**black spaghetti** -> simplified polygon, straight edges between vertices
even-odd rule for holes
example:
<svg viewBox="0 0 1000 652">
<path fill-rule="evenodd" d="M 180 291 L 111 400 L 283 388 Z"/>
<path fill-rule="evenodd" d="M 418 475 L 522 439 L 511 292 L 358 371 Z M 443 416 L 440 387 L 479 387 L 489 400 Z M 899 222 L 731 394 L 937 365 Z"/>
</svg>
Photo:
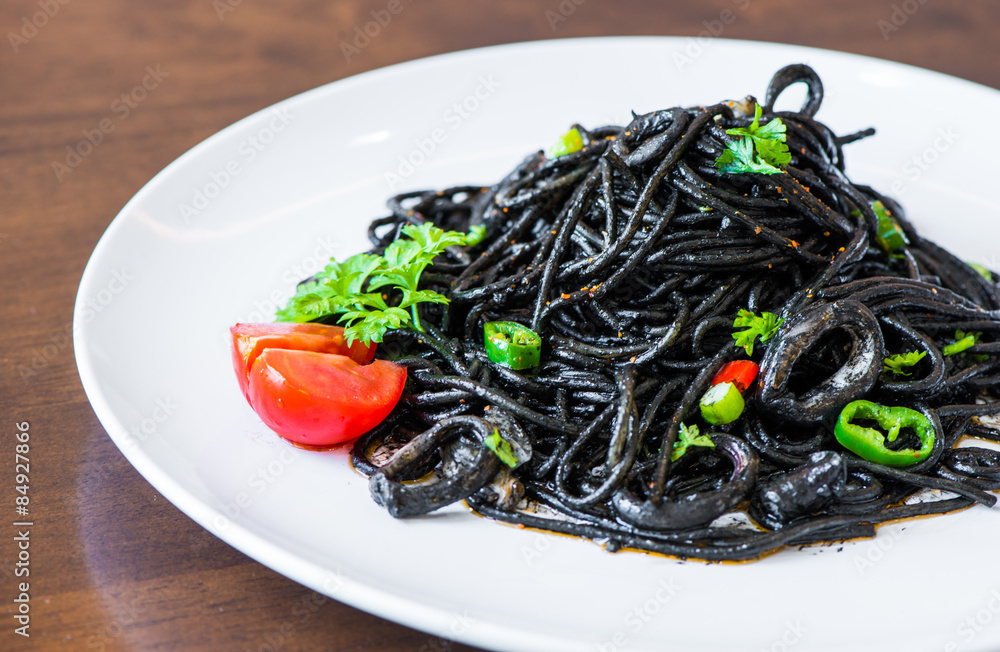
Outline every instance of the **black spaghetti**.
<svg viewBox="0 0 1000 652">
<path fill-rule="evenodd" d="M 999 439 L 979 418 L 1000 413 L 1000 404 L 988 395 L 1000 385 L 1000 295 L 994 274 L 965 263 L 917 233 L 895 201 L 846 178 L 842 146 L 875 132 L 838 136 L 814 118 L 823 98 L 822 83 L 811 68 L 795 64 L 776 73 L 756 121 L 754 99 L 636 115 L 630 124 L 588 130 L 576 124 L 582 148 L 557 156 L 533 153 L 496 185 L 407 193 L 389 200 L 390 216 L 374 221 L 368 234 L 381 254 L 409 223 L 463 232 L 480 224 L 488 236 L 477 246 L 452 246 L 428 268 L 421 283 L 451 300 L 419 308 L 423 331 L 388 330 L 378 353 L 408 367 L 407 391 L 387 420 L 355 442 L 351 460 L 370 480 L 371 494 L 395 517 L 417 516 L 462 499 L 485 517 L 598 540 L 609 550 L 632 548 L 703 560 L 748 560 L 785 546 L 872 536 L 876 523 L 994 503 L 993 490 L 1000 488 L 1000 453 L 958 439 Z M 725 363 L 750 357 L 761 364 L 739 417 L 718 426 L 708 422 L 698 404 Z M 539 366 L 516 370 L 491 358 L 484 343 L 484 323 L 515 322 L 542 336 Z M 725 170 L 726 149 L 755 166 L 753 136 L 740 153 L 729 130 L 750 134 L 775 117 L 783 125 L 789 160 L 778 172 Z M 770 312 L 772 328 L 752 348 L 734 344 L 734 321 Z M 838 428 L 855 439 L 891 429 L 874 461 L 840 442 Z M 807 99 L 799 112 L 774 112 L 775 99 L 796 81 L 808 85 Z M 507 464 L 486 444 L 498 436 L 509 449 Z M 850 421 L 841 410 L 859 400 L 864 404 Z M 684 446 L 697 425 L 704 445 Z M 882 462 L 920 450 L 912 463 Z"/>
</svg>

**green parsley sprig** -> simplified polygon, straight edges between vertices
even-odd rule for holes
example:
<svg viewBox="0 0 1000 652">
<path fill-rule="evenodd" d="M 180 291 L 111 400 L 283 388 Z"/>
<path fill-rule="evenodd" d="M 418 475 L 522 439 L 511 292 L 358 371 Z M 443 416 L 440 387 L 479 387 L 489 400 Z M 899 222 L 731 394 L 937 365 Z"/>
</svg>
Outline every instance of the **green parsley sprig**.
<svg viewBox="0 0 1000 652">
<path fill-rule="evenodd" d="M 277 321 L 309 322 L 332 315 L 340 315 L 338 322 L 346 325 L 345 336 L 349 344 L 357 339 L 365 343 L 380 342 L 388 329 L 409 328 L 423 332 L 418 310 L 419 303 L 448 304 L 449 298 L 437 292 L 419 289 L 420 276 L 438 254 L 451 246 L 475 246 L 485 238 L 485 226 L 473 226 L 467 234 L 443 230 L 428 221 L 420 226 L 408 225 L 401 230 L 404 237 L 391 242 L 382 256 L 360 253 L 341 262 L 334 260 L 308 283 L 301 284 L 286 306 L 277 312 Z"/>
<path fill-rule="evenodd" d="M 733 323 L 734 328 L 746 328 L 746 330 L 734 332 L 732 336 L 736 341 L 736 346 L 743 346 L 748 355 L 752 355 L 755 341 L 759 338 L 762 343 L 768 341 L 785 320 L 773 313 L 763 312 L 759 316 L 745 309 L 740 309 Z"/>
<path fill-rule="evenodd" d="M 788 146 L 785 142 L 786 127 L 780 118 L 775 118 L 762 127 L 760 123 L 761 109 L 758 103 L 754 108 L 753 122 L 747 127 L 736 127 L 726 130 L 727 135 L 740 137 L 726 143 L 726 150 L 715 161 L 715 166 L 727 174 L 741 174 L 745 172 L 757 172 L 761 174 L 778 174 L 784 170 L 792 160 L 792 156 L 788 151 Z"/>
<path fill-rule="evenodd" d="M 715 448 L 715 444 L 708 435 L 699 434 L 699 427 L 696 425 L 688 426 L 682 423 L 679 430 L 677 439 L 674 443 L 670 461 L 675 461 L 684 455 L 691 446 L 702 446 Z"/>
<path fill-rule="evenodd" d="M 904 371 L 904 368 L 914 366 L 927 355 L 926 351 L 912 351 L 902 354 L 897 354 L 884 358 L 883 372 L 907 376 L 911 375 L 909 371 Z"/>
</svg>

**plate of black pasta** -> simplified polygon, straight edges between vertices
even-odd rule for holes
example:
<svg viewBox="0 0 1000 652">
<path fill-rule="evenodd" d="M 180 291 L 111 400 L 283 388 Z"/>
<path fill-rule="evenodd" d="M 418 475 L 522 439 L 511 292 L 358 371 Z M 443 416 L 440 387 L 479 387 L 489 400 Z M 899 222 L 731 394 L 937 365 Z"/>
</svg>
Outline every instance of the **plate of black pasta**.
<svg viewBox="0 0 1000 652">
<path fill-rule="evenodd" d="M 681 38 L 571 40 L 490 48 L 410 63 L 331 84 L 249 117 L 201 144 L 158 175 L 124 208 L 96 249 L 81 285 L 75 342 L 81 375 L 96 412 L 123 453 L 164 495 L 213 533 L 274 569 L 327 595 L 439 636 L 494 649 L 684 650 L 995 649 L 1000 633 L 989 627 L 1000 601 L 989 572 L 1000 481 L 1000 289 L 987 140 L 956 107 L 1000 108 L 997 91 L 907 66 L 820 50 L 719 40 L 691 60 Z M 346 337 L 375 345 L 361 363 L 399 370 L 398 403 L 323 450 L 296 448 L 283 438 L 287 405 L 264 407 L 265 386 L 296 360 L 285 344 L 255 351 L 243 397 L 232 373 L 227 326 L 277 320 L 346 326 Z M 99 316 L 82 310 L 110 270 L 125 266 L 141 280 Z M 152 410 L 165 400 L 180 407 L 161 421 Z M 298 359 L 313 362 L 332 352 L 313 348 Z M 161 305 L 186 306 L 148 323 Z"/>
</svg>

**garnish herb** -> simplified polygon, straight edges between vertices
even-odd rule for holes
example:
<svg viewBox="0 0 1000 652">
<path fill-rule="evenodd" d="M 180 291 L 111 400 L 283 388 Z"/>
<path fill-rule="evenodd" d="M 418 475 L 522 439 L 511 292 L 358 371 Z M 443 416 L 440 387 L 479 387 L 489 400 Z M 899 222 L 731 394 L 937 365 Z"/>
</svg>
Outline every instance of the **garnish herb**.
<svg viewBox="0 0 1000 652">
<path fill-rule="evenodd" d="M 740 309 L 733 323 L 734 328 L 746 327 L 746 330 L 734 332 L 732 336 L 736 341 L 736 346 L 743 346 L 748 355 L 752 355 L 754 343 L 758 336 L 762 344 L 770 339 L 785 320 L 777 317 L 776 313 L 764 312 L 759 316 L 745 309 Z"/>
<path fill-rule="evenodd" d="M 495 428 L 493 433 L 484 439 L 484 443 L 486 447 L 493 451 L 500 460 L 502 462 L 511 468 L 515 468 L 520 464 L 509 443 L 500 436 L 498 428 Z"/>
<path fill-rule="evenodd" d="M 688 426 L 682 423 L 679 430 L 677 439 L 674 443 L 670 461 L 675 461 L 684 455 L 689 447 L 696 446 L 703 446 L 711 448 L 715 448 L 715 444 L 708 435 L 703 435 L 699 434 L 699 429 L 697 425 Z"/>
<path fill-rule="evenodd" d="M 751 172 L 766 174 L 780 173 L 792 160 L 786 142 L 786 127 L 780 118 L 775 118 L 765 125 L 760 127 L 759 121 L 763 110 L 758 103 L 755 107 L 754 119 L 748 127 L 743 127 L 727 129 L 726 133 L 740 137 L 727 143 L 727 149 L 715 160 L 715 167 L 728 174 L 737 174 Z"/>
<path fill-rule="evenodd" d="M 914 366 L 922 359 L 926 356 L 926 351 L 911 351 L 903 354 L 897 354 L 884 358 L 883 368 L 883 372 L 890 372 L 895 375 L 899 375 L 910 376 L 910 372 L 904 371 L 904 367 L 910 367 Z"/>
<path fill-rule="evenodd" d="M 417 307 L 421 303 L 448 303 L 449 299 L 438 292 L 418 289 L 421 274 L 436 256 L 451 246 L 468 246 L 481 242 L 485 236 L 485 226 L 473 226 L 468 234 L 453 231 L 444 231 L 428 221 L 420 226 L 408 225 L 401 230 L 404 237 L 389 244 L 382 256 L 370 254 L 357 254 L 340 263 L 334 260 L 312 280 L 299 286 L 296 293 L 276 315 L 277 321 L 308 322 L 330 315 L 340 315 L 338 322 L 348 325 L 344 334 L 349 345 L 358 339 L 365 343 L 381 342 L 386 330 L 405 327 L 423 332 Z M 384 288 L 398 295 L 398 305 L 389 305 L 390 294 L 377 291 Z"/>
</svg>

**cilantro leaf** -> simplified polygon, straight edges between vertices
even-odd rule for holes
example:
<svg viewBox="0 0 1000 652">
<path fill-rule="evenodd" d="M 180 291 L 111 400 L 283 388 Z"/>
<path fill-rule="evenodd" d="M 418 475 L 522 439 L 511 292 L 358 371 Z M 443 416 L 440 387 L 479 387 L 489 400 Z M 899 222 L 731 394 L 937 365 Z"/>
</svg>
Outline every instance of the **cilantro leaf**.
<svg viewBox="0 0 1000 652">
<path fill-rule="evenodd" d="M 429 290 L 412 291 L 408 289 L 402 289 L 403 298 L 399 305 L 400 308 L 407 308 L 417 303 L 423 302 L 445 304 L 449 303 L 449 299 L 445 296 L 439 293 Z"/>
<path fill-rule="evenodd" d="M 884 358 L 883 372 L 890 372 L 895 375 L 899 375 L 910 376 L 910 372 L 904 371 L 903 368 L 915 366 L 918 362 L 926 356 L 926 351 L 911 351 L 903 354 L 897 354 Z"/>
<path fill-rule="evenodd" d="M 364 282 L 374 270 L 383 264 L 382 257 L 370 254 L 358 254 L 347 259 L 341 264 L 332 259 L 325 269 L 315 276 L 317 281 L 324 281 L 330 279 L 337 279 L 351 275 L 355 276 L 345 292 L 349 293 L 360 292 Z"/>
<path fill-rule="evenodd" d="M 442 230 L 431 222 L 418 225 L 407 225 L 401 230 L 404 237 L 391 242 L 382 255 L 359 254 L 340 262 L 333 260 L 309 281 L 300 284 L 284 308 L 279 309 L 276 314 L 277 321 L 308 322 L 339 314 L 338 322 L 345 324 L 345 336 L 349 344 L 358 339 L 366 343 L 381 342 L 387 330 L 403 327 L 423 331 L 419 321 L 418 304 L 423 303 L 447 304 L 451 300 L 446 296 L 435 291 L 418 289 L 421 275 L 437 256 L 450 246 L 473 246 L 483 242 L 487 229 L 481 225 L 471 227 L 468 234 Z M 377 291 L 388 287 L 386 294 Z"/>
<path fill-rule="evenodd" d="M 692 446 L 702 446 L 714 448 L 715 444 L 708 435 L 703 435 L 699 434 L 699 429 L 697 425 L 688 426 L 682 423 L 679 430 L 677 439 L 674 443 L 673 450 L 671 456 L 671 461 L 675 461 L 685 454 L 688 448 Z"/>
<path fill-rule="evenodd" d="M 727 134 L 740 137 L 727 143 L 727 149 L 715 160 L 715 167 L 728 174 L 738 174 L 748 172 L 768 174 L 780 173 L 792 161 L 786 142 L 786 127 L 780 118 L 775 118 L 762 127 L 759 123 L 762 112 L 760 105 L 755 105 L 755 117 L 749 126 L 727 129 Z"/>
<path fill-rule="evenodd" d="M 346 312 L 338 321 L 346 323 L 354 321 L 351 325 L 345 328 L 344 335 L 349 347 L 356 339 L 365 342 L 381 342 L 387 330 L 411 325 L 410 313 L 397 307 L 392 307 L 384 310 Z"/>
<path fill-rule="evenodd" d="M 768 341 L 774 334 L 784 321 L 783 317 L 779 319 L 775 313 L 763 312 L 758 316 L 745 309 L 740 309 L 733 323 L 734 328 L 746 328 L 746 330 L 734 332 L 732 336 L 736 341 L 736 346 L 743 346 L 748 355 L 752 355 L 755 341 L 759 338 L 762 343 Z"/>
</svg>

